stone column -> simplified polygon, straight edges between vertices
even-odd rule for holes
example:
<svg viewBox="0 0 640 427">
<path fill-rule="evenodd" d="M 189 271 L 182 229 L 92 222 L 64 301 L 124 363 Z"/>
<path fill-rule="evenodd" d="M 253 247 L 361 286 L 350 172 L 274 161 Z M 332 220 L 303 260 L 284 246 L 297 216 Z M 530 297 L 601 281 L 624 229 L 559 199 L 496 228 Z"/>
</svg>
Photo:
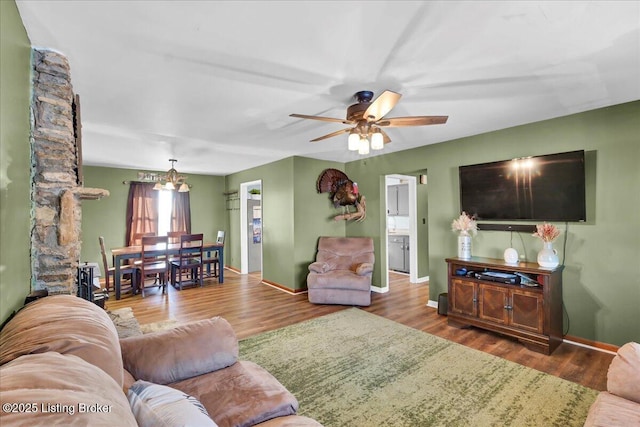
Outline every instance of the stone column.
<svg viewBox="0 0 640 427">
<path fill-rule="evenodd" d="M 78 163 L 74 130 L 73 103 L 74 96 L 67 59 L 57 52 L 33 49 L 34 74 L 32 110 L 32 246 L 31 250 L 33 279 L 32 289 L 48 288 L 49 293 L 76 293 L 75 281 L 80 253 L 80 235 L 81 213 L 80 200 L 74 196 L 78 186 L 77 171 Z"/>
</svg>

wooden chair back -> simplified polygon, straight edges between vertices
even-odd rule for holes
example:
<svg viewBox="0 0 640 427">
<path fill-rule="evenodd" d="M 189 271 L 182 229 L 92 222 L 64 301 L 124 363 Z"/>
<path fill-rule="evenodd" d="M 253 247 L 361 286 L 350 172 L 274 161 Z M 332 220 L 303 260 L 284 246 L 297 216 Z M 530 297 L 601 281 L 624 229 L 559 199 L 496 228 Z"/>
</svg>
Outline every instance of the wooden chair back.
<svg viewBox="0 0 640 427">
<path fill-rule="evenodd" d="M 180 236 L 180 243 L 179 258 L 182 260 L 196 260 L 201 263 L 202 262 L 203 246 L 204 241 L 203 238 L 203 234 L 184 234 Z"/>
<path fill-rule="evenodd" d="M 207 265 L 208 277 L 218 277 L 219 257 L 217 249 L 216 251 L 212 251 L 210 256 L 204 256 L 203 261 L 204 264 Z M 216 243 L 223 245 L 225 240 L 225 231 L 220 230 L 217 233 Z M 213 265 L 213 269 L 211 269 L 211 265 Z"/>
<path fill-rule="evenodd" d="M 180 237 L 187 234 L 186 231 L 171 231 L 166 234 L 169 238 L 169 242 L 170 244 L 175 243 L 179 243 L 180 241 Z"/>
<path fill-rule="evenodd" d="M 204 241 L 202 232 L 199 234 L 184 234 L 180 236 L 180 246 L 178 258 L 172 261 L 171 266 L 171 280 L 174 285 L 178 285 L 179 289 L 181 290 L 186 281 L 183 281 L 183 272 L 190 272 L 190 282 L 194 284 L 198 281 L 200 286 L 203 286 L 203 245 Z"/>
<path fill-rule="evenodd" d="M 111 281 L 115 274 L 115 266 L 109 266 L 106 250 L 104 236 L 99 236 L 99 242 L 102 260 L 105 279 L 105 288 L 108 293 L 111 289 Z M 120 270 L 121 278 L 120 282 L 121 292 L 123 289 L 123 280 L 126 275 L 129 279 L 129 288 L 135 288 L 136 284 L 136 274 L 137 270 L 134 266 L 128 265 L 123 265 Z"/>
<path fill-rule="evenodd" d="M 144 297 L 145 279 L 151 275 L 157 275 L 164 292 L 168 268 L 168 236 L 142 236 L 141 259 L 138 265 L 141 272 L 141 281 L 140 286 Z M 155 281 L 153 286 L 157 286 Z"/>
<path fill-rule="evenodd" d="M 155 233 L 151 232 L 146 232 L 148 233 L 138 233 L 134 234 L 132 243 L 131 241 L 130 244 L 132 246 L 142 245 L 142 238 L 145 237 L 155 236 Z"/>
<path fill-rule="evenodd" d="M 106 253 L 105 245 L 103 236 L 99 236 L 99 242 L 103 265 L 103 269 L 105 277 L 105 287 L 108 292 L 110 289 L 110 280 L 111 272 L 108 263 Z"/>
</svg>

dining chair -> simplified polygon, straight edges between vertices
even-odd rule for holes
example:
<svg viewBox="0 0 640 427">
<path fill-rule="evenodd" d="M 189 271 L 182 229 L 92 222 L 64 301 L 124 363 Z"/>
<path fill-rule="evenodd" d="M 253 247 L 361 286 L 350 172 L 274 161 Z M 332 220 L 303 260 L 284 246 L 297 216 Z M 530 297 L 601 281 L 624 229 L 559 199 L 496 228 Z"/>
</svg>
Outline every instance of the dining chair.
<svg viewBox="0 0 640 427">
<path fill-rule="evenodd" d="M 169 238 L 169 244 L 179 244 L 180 242 L 180 238 L 182 235 L 189 234 L 185 231 L 170 231 L 166 233 Z M 178 260 L 178 256 L 173 255 L 169 255 L 169 262 L 171 263 Z"/>
<path fill-rule="evenodd" d="M 185 284 L 194 284 L 198 283 L 202 288 L 203 284 L 203 242 L 203 234 L 183 234 L 180 238 L 180 246 L 178 258 L 171 262 L 171 283 L 181 291 Z M 185 278 L 183 281 L 183 272 Z"/>
<path fill-rule="evenodd" d="M 103 269 L 105 273 L 105 288 L 108 293 L 111 287 L 111 281 L 115 276 L 115 266 L 109 267 L 106 252 L 104 238 L 103 236 L 99 236 L 99 240 L 101 255 L 102 257 Z M 130 276 L 129 285 L 126 290 L 131 289 L 135 294 L 137 274 L 138 271 L 136 267 L 132 265 L 125 265 L 120 268 L 121 279 L 120 282 L 122 284 L 125 275 Z M 121 293 L 122 291 L 122 285 L 121 286 Z"/>
<path fill-rule="evenodd" d="M 187 234 L 186 231 L 170 231 L 166 233 L 169 238 L 169 244 L 181 243 L 180 242 L 180 237 L 183 235 Z"/>
<path fill-rule="evenodd" d="M 218 251 L 213 251 L 210 256 L 206 254 L 203 254 L 203 263 L 205 267 L 209 264 L 214 268 L 207 268 L 212 272 L 206 277 L 218 277 L 218 267 L 224 268 L 220 266 L 219 260 Z M 225 231 L 218 231 L 216 241 L 217 244 L 224 245 L 225 237 Z"/>
<path fill-rule="evenodd" d="M 144 298 L 145 289 L 152 287 L 162 287 L 162 293 L 166 293 L 166 286 L 168 274 L 168 236 L 142 236 L 141 258 L 136 265 L 140 272 L 140 281 L 139 288 Z M 151 285 L 146 285 L 146 281 L 149 277 L 153 277 L 154 281 Z"/>
<path fill-rule="evenodd" d="M 156 236 L 156 233 L 152 232 L 147 232 L 143 233 L 135 233 L 132 240 L 129 245 L 132 246 L 141 246 L 142 244 L 142 237 L 155 236 Z M 132 262 L 138 267 L 141 262 L 141 259 L 136 259 Z M 140 271 L 138 268 L 138 272 Z"/>
<path fill-rule="evenodd" d="M 134 234 L 132 243 L 131 241 L 129 246 L 134 246 L 141 245 L 141 243 L 142 237 L 155 236 L 156 234 L 152 232 L 148 232 L 146 233 L 138 233 Z"/>
</svg>

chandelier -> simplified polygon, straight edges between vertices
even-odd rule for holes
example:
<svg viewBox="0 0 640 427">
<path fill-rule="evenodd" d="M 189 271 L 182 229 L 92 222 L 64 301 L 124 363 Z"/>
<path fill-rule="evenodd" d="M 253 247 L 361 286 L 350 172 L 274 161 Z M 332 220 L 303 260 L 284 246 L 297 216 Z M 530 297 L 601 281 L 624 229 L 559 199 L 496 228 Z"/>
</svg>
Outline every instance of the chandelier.
<svg viewBox="0 0 640 427">
<path fill-rule="evenodd" d="M 174 163 L 178 161 L 175 159 L 168 159 L 171 163 L 171 167 L 164 177 L 160 176 L 157 177 L 157 181 L 153 189 L 156 190 L 174 190 L 178 187 L 178 192 L 189 192 L 189 187 L 186 183 L 186 176 L 180 175 L 174 167 Z"/>
</svg>

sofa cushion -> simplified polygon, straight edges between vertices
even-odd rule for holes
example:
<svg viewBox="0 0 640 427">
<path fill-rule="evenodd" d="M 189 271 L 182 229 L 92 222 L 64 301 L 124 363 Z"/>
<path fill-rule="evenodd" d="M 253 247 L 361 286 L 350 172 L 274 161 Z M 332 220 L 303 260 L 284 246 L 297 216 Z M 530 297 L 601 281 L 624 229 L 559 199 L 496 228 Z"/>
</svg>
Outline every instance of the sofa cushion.
<svg viewBox="0 0 640 427">
<path fill-rule="evenodd" d="M 238 344 L 236 336 L 231 326 L 223 317 L 213 318 L 184 324 L 175 328 L 139 336 L 124 338 L 120 341 L 122 350 L 122 358 L 125 368 L 136 379 L 140 379 L 158 384 L 167 384 L 221 369 L 234 364 L 238 357 Z"/>
<path fill-rule="evenodd" d="M 612 361 L 609 367 L 607 377 L 607 389 L 610 393 L 635 402 L 640 404 L 640 344 L 634 342 L 630 342 L 621 347 Z"/>
<path fill-rule="evenodd" d="M 195 398 L 173 388 L 140 380 L 138 380 L 129 388 L 128 395 L 130 405 L 139 427 L 186 427 L 190 426 L 207 427 L 218 427 L 210 417 L 203 405 Z"/>
<path fill-rule="evenodd" d="M 37 300 L 26 305 L 0 332 L 0 366 L 25 354 L 51 352 L 75 355 L 106 372 L 122 387 L 123 381 L 121 350 L 115 326 L 105 311 L 95 304 L 72 295 L 54 295 Z"/>
<path fill-rule="evenodd" d="M 316 262 L 324 262 L 331 266 L 331 269 L 342 269 L 347 270 L 352 269 L 354 265 L 362 263 L 374 263 L 375 259 L 373 239 L 369 237 L 319 237 L 318 250 L 316 257 Z"/>
<path fill-rule="evenodd" d="M 103 371 L 74 355 L 64 355 L 54 352 L 46 352 L 22 356 L 0 367 L 0 393 L 3 409 L 0 413 L 0 423 L 3 427 L 16 426 L 54 425 L 65 426 L 138 426 L 131 412 L 129 404 L 119 384 Z M 8 411 L 5 405 L 23 405 Z"/>
<path fill-rule="evenodd" d="M 629 400 L 614 395 L 607 392 L 601 392 L 596 399 L 590 408 L 584 427 L 603 427 L 626 426 L 636 426 L 640 425 L 640 405 Z"/>
<path fill-rule="evenodd" d="M 220 427 L 243 426 L 250 426 L 277 417 L 297 414 L 298 401 L 279 381 L 263 368 L 252 362 L 240 361 L 230 367 L 197 377 L 171 384 L 171 386 L 197 398 L 204 405 L 211 417 Z"/>
<path fill-rule="evenodd" d="M 307 284 L 309 288 L 320 289 L 347 289 L 357 291 L 362 291 L 369 292 L 371 288 L 371 279 L 370 275 L 357 275 L 351 270 L 334 270 L 325 274 L 319 274 L 310 272 L 307 278 Z"/>
</svg>

